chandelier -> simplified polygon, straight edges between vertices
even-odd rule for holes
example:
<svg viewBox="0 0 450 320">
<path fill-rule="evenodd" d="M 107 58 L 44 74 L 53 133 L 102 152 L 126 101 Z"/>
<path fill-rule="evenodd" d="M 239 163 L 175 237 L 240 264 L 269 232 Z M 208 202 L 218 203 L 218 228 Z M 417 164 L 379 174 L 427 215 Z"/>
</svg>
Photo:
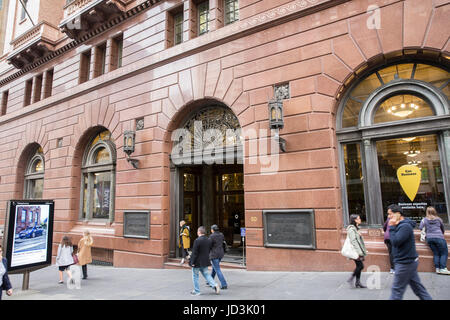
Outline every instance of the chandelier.
<svg viewBox="0 0 450 320">
<path fill-rule="evenodd" d="M 406 117 L 413 113 L 414 111 L 419 109 L 419 106 L 413 103 L 412 103 L 407 104 L 403 103 L 398 106 L 394 105 L 388 108 L 387 112 L 397 117 Z"/>
<path fill-rule="evenodd" d="M 420 148 L 420 144 L 417 142 L 410 142 L 409 144 L 410 146 L 408 151 L 403 152 L 403 154 L 409 157 L 415 158 L 413 157 L 415 157 L 421 153 Z"/>
</svg>

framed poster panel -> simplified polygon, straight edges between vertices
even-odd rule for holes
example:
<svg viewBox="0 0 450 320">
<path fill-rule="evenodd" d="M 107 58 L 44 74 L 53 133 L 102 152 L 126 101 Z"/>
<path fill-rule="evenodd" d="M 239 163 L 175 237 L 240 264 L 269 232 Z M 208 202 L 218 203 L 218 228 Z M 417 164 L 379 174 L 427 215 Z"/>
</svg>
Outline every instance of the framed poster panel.
<svg viewBox="0 0 450 320">
<path fill-rule="evenodd" d="M 124 213 L 123 236 L 126 238 L 131 238 L 150 239 L 150 211 L 143 211 L 135 210 L 133 211 L 125 211 Z"/>
<path fill-rule="evenodd" d="M 314 210 L 310 209 L 292 209 L 288 210 L 263 210 L 264 238 L 264 247 L 294 248 L 305 249 L 316 249 L 315 223 L 314 216 Z"/>
<path fill-rule="evenodd" d="M 8 261 L 8 271 L 12 272 L 17 271 L 38 269 L 51 264 L 52 252 L 54 209 L 54 202 L 51 200 L 10 200 L 8 203 L 5 227 L 5 239 L 6 257 Z"/>
</svg>

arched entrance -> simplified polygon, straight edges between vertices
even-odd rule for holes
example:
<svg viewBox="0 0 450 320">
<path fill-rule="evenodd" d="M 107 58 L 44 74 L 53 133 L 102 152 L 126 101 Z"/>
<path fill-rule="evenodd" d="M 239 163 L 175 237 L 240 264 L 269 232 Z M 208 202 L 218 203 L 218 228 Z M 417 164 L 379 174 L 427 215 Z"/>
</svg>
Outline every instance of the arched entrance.
<svg viewBox="0 0 450 320">
<path fill-rule="evenodd" d="M 199 226 L 205 226 L 208 233 L 212 224 L 218 225 L 230 249 L 223 261 L 230 262 L 242 263 L 242 257 L 243 243 L 241 243 L 240 228 L 244 226 L 244 212 L 243 156 L 241 130 L 238 119 L 230 109 L 224 105 L 216 102 L 210 102 L 193 111 L 185 117 L 178 129 L 174 130 L 171 135 L 172 145 L 170 156 L 170 173 L 171 227 L 170 255 L 178 258 L 181 254 L 178 246 L 179 222 L 184 219 L 190 228 L 191 244 L 197 237 L 196 231 Z"/>
</svg>

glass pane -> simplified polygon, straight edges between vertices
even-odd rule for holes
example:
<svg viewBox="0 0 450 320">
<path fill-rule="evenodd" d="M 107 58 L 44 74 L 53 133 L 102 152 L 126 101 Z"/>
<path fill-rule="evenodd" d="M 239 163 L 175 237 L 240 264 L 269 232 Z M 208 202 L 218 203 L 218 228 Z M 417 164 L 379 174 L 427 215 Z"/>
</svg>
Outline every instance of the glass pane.
<svg viewBox="0 0 450 320">
<path fill-rule="evenodd" d="M 225 191 L 234 191 L 243 190 L 243 174 L 241 173 L 233 173 L 231 174 L 223 174 L 222 177 L 222 190 Z"/>
<path fill-rule="evenodd" d="M 110 200 L 110 187 L 111 183 L 110 179 L 112 173 L 106 172 L 104 173 L 94 173 L 94 187 L 92 209 L 93 214 L 93 218 L 109 218 Z"/>
<path fill-rule="evenodd" d="M 100 148 L 97 152 L 95 156 L 95 163 L 106 163 L 111 162 L 111 161 L 109 153 L 106 149 L 107 148 Z"/>
<path fill-rule="evenodd" d="M 84 180 L 83 203 L 83 213 L 82 218 L 85 219 L 86 219 L 87 215 L 87 204 L 88 186 L 88 175 L 86 174 L 84 174 Z"/>
<path fill-rule="evenodd" d="M 40 172 L 44 171 L 44 167 L 43 162 L 42 160 L 37 160 L 34 164 L 33 168 L 33 172 Z"/>
<path fill-rule="evenodd" d="M 360 144 L 346 144 L 344 147 L 344 156 L 345 170 L 346 184 L 348 207 L 349 215 L 354 214 L 358 214 L 364 224 L 367 221 L 365 205 L 364 182 L 362 172 Z"/>
<path fill-rule="evenodd" d="M 445 70 L 433 66 L 422 64 L 417 64 L 414 79 L 421 80 L 430 83 L 439 88 L 441 86 L 450 78 L 450 73 Z"/>
<path fill-rule="evenodd" d="M 374 123 L 378 123 L 394 121 L 424 117 L 433 115 L 433 112 L 430 106 L 422 99 L 416 96 L 411 95 L 407 94 L 403 94 L 392 97 L 384 101 L 380 106 L 375 114 Z"/>
<path fill-rule="evenodd" d="M 412 137 L 387 140 L 377 142 L 378 161 L 380 177 L 383 207 L 386 215 L 387 207 L 391 204 L 397 204 L 403 208 L 405 216 L 411 219 L 419 222 L 425 215 L 425 210 L 427 206 L 434 206 L 444 223 L 448 223 L 448 218 L 441 172 L 441 166 L 436 135 L 428 135 L 426 136 Z M 398 169 L 404 165 L 408 165 L 419 168 L 421 179 L 414 186 L 414 174 L 404 174 L 403 176 L 412 176 L 411 180 L 406 180 L 400 175 L 402 180 L 400 181 L 397 174 Z"/>
<path fill-rule="evenodd" d="M 352 90 L 351 95 L 353 97 L 362 101 L 365 101 L 370 94 L 376 89 L 381 86 L 381 83 L 379 79 L 376 74 L 377 73 L 373 73 L 362 81 Z"/>
<path fill-rule="evenodd" d="M 191 192 L 195 191 L 195 175 L 187 173 L 184 173 L 183 178 L 184 176 L 184 191 L 188 191 Z"/>
<path fill-rule="evenodd" d="M 449 82 L 441 89 L 443 93 L 447 96 L 448 99 L 450 99 L 450 82 Z"/>
<path fill-rule="evenodd" d="M 42 199 L 43 193 L 43 189 L 44 179 L 34 179 L 36 180 L 31 180 L 29 181 L 30 185 L 30 194 L 29 198 L 32 199 Z"/>
<path fill-rule="evenodd" d="M 225 239 L 227 243 L 234 246 L 238 246 L 241 239 L 240 234 L 240 228 L 245 226 L 244 203 L 244 193 L 239 193 L 241 194 L 223 195 L 219 196 L 219 197 L 223 212 L 222 220 L 223 228 L 223 234 L 225 235 Z"/>
<path fill-rule="evenodd" d="M 349 98 L 344 109 L 342 123 L 342 128 L 357 126 L 358 124 L 358 119 L 360 110 L 362 106 L 362 103 L 356 101 Z"/>
<path fill-rule="evenodd" d="M 91 147 L 95 145 L 100 139 L 104 141 L 110 140 L 113 141 L 112 136 L 111 138 L 111 133 L 107 130 L 105 130 L 97 135 L 93 140 L 90 146 Z"/>
</svg>

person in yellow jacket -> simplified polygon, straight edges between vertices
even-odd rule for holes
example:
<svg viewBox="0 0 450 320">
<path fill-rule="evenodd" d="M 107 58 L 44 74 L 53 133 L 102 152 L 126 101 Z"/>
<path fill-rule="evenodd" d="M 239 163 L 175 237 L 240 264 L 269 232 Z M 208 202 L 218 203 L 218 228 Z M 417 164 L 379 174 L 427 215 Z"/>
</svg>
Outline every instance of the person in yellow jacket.
<svg viewBox="0 0 450 320">
<path fill-rule="evenodd" d="M 179 238 L 180 236 L 179 246 L 182 250 L 182 259 L 180 263 L 180 264 L 184 264 L 186 258 L 188 259 L 190 258 L 188 250 L 190 247 L 190 233 L 189 228 L 184 220 L 183 220 L 181 221 L 180 222 L 180 231 Z"/>
<path fill-rule="evenodd" d="M 92 262 L 91 248 L 93 244 L 93 239 L 90 234 L 91 233 L 87 230 L 84 231 L 84 236 L 82 237 L 78 243 L 78 252 L 77 256 L 78 256 L 79 263 L 82 267 L 83 277 L 82 279 L 87 279 L 87 264 Z"/>
</svg>

